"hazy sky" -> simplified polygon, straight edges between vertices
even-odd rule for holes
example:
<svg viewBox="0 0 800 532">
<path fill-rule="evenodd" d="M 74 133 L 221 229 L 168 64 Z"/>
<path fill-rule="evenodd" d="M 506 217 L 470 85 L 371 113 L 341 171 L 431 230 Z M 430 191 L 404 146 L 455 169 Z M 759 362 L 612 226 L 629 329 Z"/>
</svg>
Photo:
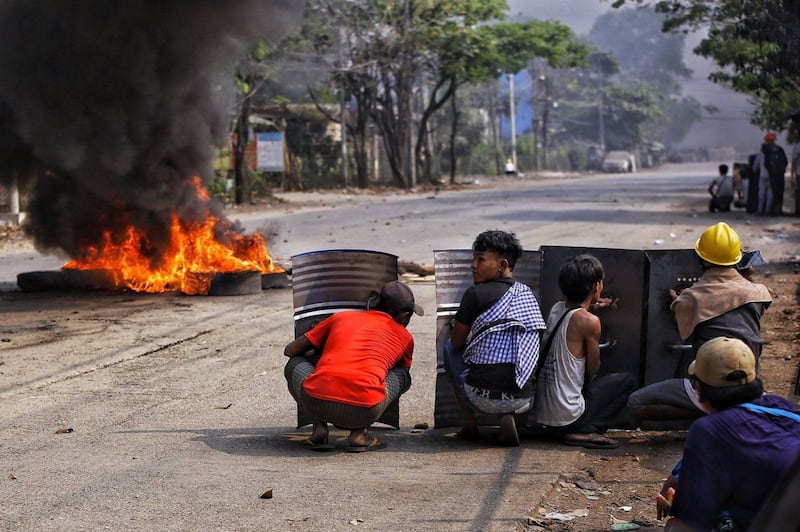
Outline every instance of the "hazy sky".
<svg viewBox="0 0 800 532">
<path fill-rule="evenodd" d="M 586 34 L 590 30 L 595 18 L 599 15 L 611 9 L 609 2 L 601 0 L 508 0 L 510 18 L 520 14 L 527 17 L 543 20 L 557 20 L 572 28 L 578 34 Z"/>
<path fill-rule="evenodd" d="M 747 118 L 752 108 L 746 97 L 706 80 L 707 76 L 714 64 L 690 52 L 700 37 L 695 35 L 688 38 L 685 63 L 694 72 L 692 78 L 685 81 L 683 86 L 684 94 L 693 96 L 703 104 L 711 104 L 719 108 L 719 112 L 713 115 L 707 115 L 702 123 L 697 125 L 691 130 L 682 145 L 700 147 L 740 146 L 756 150 L 761 142 L 763 132 L 749 123 Z M 542 20 L 557 20 L 570 27 L 579 36 L 587 35 L 598 16 L 613 9 L 609 0 L 507 0 L 510 7 L 508 18 L 534 18 Z"/>
</svg>

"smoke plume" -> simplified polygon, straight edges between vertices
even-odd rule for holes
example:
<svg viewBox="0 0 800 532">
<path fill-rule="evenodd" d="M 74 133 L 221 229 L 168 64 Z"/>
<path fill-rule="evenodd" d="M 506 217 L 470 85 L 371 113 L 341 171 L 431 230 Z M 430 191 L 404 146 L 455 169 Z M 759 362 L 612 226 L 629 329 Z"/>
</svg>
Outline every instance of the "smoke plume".
<svg viewBox="0 0 800 532">
<path fill-rule="evenodd" d="M 205 184 L 211 181 L 213 148 L 227 142 L 232 106 L 232 72 L 237 60 L 255 39 L 279 36 L 295 21 L 303 2 L 255 0 L 0 0 L 0 183 L 9 185 L 15 178 L 27 196 L 25 229 L 40 251 L 61 252 L 78 259 L 86 246 L 101 242 L 105 230 L 116 234 L 132 224 L 146 234 L 154 259 L 165 244 L 173 213 L 188 222 L 206 214 L 208 207 L 201 205 L 189 178 L 198 175 Z"/>
</svg>

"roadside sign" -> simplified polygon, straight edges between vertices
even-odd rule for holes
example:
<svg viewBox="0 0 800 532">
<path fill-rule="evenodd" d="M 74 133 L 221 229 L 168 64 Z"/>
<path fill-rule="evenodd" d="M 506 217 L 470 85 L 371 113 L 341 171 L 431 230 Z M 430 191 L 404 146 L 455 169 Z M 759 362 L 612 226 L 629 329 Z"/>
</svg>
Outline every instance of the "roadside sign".
<svg viewBox="0 0 800 532">
<path fill-rule="evenodd" d="M 284 138 L 282 132 L 257 132 L 256 137 L 257 169 L 260 170 L 274 172 L 284 172 L 284 150 L 283 146 Z"/>
</svg>

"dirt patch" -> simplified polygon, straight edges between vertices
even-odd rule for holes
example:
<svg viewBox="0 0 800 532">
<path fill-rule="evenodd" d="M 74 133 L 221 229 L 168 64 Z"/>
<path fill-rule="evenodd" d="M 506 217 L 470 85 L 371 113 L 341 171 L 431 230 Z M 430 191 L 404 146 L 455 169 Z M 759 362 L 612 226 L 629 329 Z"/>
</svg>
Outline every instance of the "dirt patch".
<svg viewBox="0 0 800 532">
<path fill-rule="evenodd" d="M 663 527 L 664 521 L 656 521 L 654 497 L 682 451 L 686 431 L 653 432 L 643 431 L 615 431 L 611 436 L 620 441 L 622 446 L 614 450 L 582 452 L 575 471 L 565 475 L 532 511 L 529 517 L 529 530 L 567 531 L 590 531 L 611 530 L 614 524 L 634 523 L 644 530 Z M 774 301 L 762 319 L 762 334 L 766 342 L 761 359 L 761 376 L 767 391 L 789 398 L 800 404 L 797 387 L 800 358 L 800 264 L 793 262 L 765 264 L 754 275 L 753 280 L 768 286 Z"/>
</svg>

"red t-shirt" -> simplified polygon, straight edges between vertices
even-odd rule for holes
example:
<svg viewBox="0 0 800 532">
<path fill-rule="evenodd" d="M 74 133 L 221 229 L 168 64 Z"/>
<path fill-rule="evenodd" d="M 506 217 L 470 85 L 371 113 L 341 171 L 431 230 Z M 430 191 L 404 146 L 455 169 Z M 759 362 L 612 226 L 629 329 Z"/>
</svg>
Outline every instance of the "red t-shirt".
<svg viewBox="0 0 800 532">
<path fill-rule="evenodd" d="M 372 407 L 385 399 L 385 379 L 389 370 L 396 366 L 409 368 L 412 362 L 413 338 L 406 328 L 393 320 L 388 314 L 378 311 L 337 312 L 304 334 L 316 348 L 322 348 L 322 354 L 313 373 L 304 382 L 304 391 L 314 398 L 333 401 L 355 406 Z"/>
</svg>

